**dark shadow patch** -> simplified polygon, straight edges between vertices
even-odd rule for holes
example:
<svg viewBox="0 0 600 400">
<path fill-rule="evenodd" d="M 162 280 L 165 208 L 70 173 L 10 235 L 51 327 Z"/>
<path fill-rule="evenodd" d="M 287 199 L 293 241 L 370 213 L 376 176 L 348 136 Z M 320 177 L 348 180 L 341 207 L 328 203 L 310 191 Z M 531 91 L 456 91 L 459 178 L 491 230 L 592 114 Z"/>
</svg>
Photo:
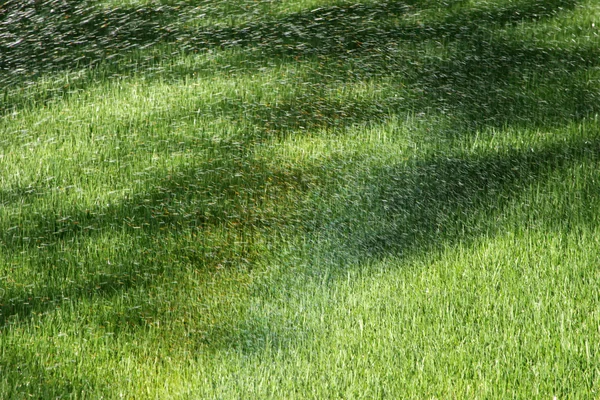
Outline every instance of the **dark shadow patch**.
<svg viewBox="0 0 600 400">
<path fill-rule="evenodd" d="M 84 373 L 73 374 L 77 360 L 67 360 L 56 357 L 56 365 L 44 365 L 40 359 L 48 356 L 37 354 L 26 348 L 20 348 L 18 353 L 4 352 L 0 363 L 0 379 L 5 382 L 2 393 L 3 397 L 7 399 L 35 398 L 40 399 L 62 398 L 66 394 L 72 396 L 85 396 L 87 392 L 97 394 L 103 392 L 109 396 L 108 390 L 102 387 L 98 383 L 87 378 Z M 67 375 L 73 380 L 66 380 L 64 369 L 68 370 Z"/>
<path fill-rule="evenodd" d="M 107 61 L 124 53 L 136 49 L 142 49 L 161 42 L 174 40 L 173 33 L 180 15 L 175 7 L 137 7 L 133 8 L 119 7 L 106 9 L 89 1 L 57 0 L 41 1 L 10 1 L 4 3 L 0 9 L 0 70 L 4 75 L 9 74 L 21 75 L 29 78 L 44 72 L 60 70 L 70 70 L 95 65 L 100 62 Z"/>
<path fill-rule="evenodd" d="M 31 314 L 38 314 L 52 309 L 66 298 L 74 300 L 96 296 L 109 296 L 125 292 L 132 288 L 154 284 L 155 279 L 169 273 L 167 266 L 161 259 L 170 259 L 171 263 L 184 262 L 193 264 L 198 269 L 205 270 L 251 264 L 259 255 L 254 245 L 255 232 L 267 232 L 273 227 L 296 224 L 292 212 L 282 213 L 281 209 L 273 206 L 277 200 L 294 191 L 303 190 L 301 173 L 296 171 L 271 171 L 250 158 L 242 147 L 244 143 L 236 143 L 230 150 L 229 158 L 205 163 L 183 170 L 174 170 L 171 175 L 153 181 L 152 190 L 112 205 L 85 210 L 68 205 L 60 206 L 61 210 L 22 214 L 7 220 L 0 233 L 0 247 L 5 254 L 22 254 L 21 263 L 29 258 L 36 271 L 43 274 L 48 282 L 62 282 L 49 287 L 35 289 L 8 284 L 0 296 L 0 327 L 14 320 L 23 321 Z M 110 233 L 127 235 L 135 242 L 134 248 L 125 249 L 118 264 L 100 266 L 98 270 L 88 265 L 80 265 L 82 256 L 69 252 L 91 240 Z M 179 248 L 178 254 L 163 254 L 161 242 L 169 240 L 171 245 L 179 233 L 195 236 L 194 248 Z M 78 265 L 76 283 L 66 283 L 74 279 L 73 271 L 62 271 L 61 265 Z"/>
<path fill-rule="evenodd" d="M 103 8 L 86 1 L 52 0 L 43 2 L 31 1 L 7 1 L 0 11 L 0 69 L 0 80 L 6 83 L 0 111 L 5 112 L 26 106 L 44 104 L 50 100 L 82 90 L 95 83 L 136 73 L 142 76 L 156 76 L 162 80 L 172 72 L 158 72 L 160 63 L 182 54 L 218 49 L 243 50 L 243 68 L 257 70 L 278 59 L 284 63 L 321 56 L 330 59 L 331 65 L 356 60 L 366 68 L 358 74 L 366 75 L 371 58 L 390 46 L 396 46 L 398 41 L 418 43 L 431 40 L 460 41 L 481 33 L 509 24 L 548 18 L 575 7 L 575 0 L 521 1 L 505 6 L 474 10 L 460 8 L 442 21 L 426 24 L 407 22 L 404 15 L 427 7 L 444 6 L 442 2 L 396 1 L 323 7 L 278 18 L 268 15 L 239 27 L 225 26 L 189 28 L 185 20 L 199 18 L 198 13 L 212 6 L 203 2 L 186 2 L 173 5 Z M 79 71 L 86 68 L 84 76 L 72 76 L 35 93 L 20 93 L 11 87 L 25 89 L 42 76 L 58 72 Z M 386 67 L 387 62 L 377 62 L 376 71 L 371 67 L 374 77 L 388 75 L 396 71 Z M 174 68 L 179 79 L 186 73 Z"/>
<path fill-rule="evenodd" d="M 362 203 L 354 205 L 337 205 L 336 209 L 349 209 L 337 218 L 323 218 L 325 223 L 335 220 L 335 226 L 321 225 L 319 216 L 315 216 L 315 231 L 328 230 L 333 239 L 340 232 L 335 242 L 341 254 L 346 253 L 358 263 L 391 255 L 399 256 L 431 251 L 443 244 L 465 242 L 481 236 L 494 235 L 501 227 L 500 219 L 505 209 L 517 199 L 532 183 L 542 181 L 553 174 L 577 165 L 584 161 L 600 163 L 600 142 L 596 139 L 574 139 L 567 142 L 550 144 L 541 148 L 525 150 L 508 150 L 502 153 L 460 157 L 437 156 L 425 161 L 406 166 L 389 166 L 373 172 L 376 180 L 368 181 L 361 196 Z M 345 215 L 359 215 L 362 208 L 373 213 L 369 220 L 361 221 L 344 219 Z"/>
</svg>

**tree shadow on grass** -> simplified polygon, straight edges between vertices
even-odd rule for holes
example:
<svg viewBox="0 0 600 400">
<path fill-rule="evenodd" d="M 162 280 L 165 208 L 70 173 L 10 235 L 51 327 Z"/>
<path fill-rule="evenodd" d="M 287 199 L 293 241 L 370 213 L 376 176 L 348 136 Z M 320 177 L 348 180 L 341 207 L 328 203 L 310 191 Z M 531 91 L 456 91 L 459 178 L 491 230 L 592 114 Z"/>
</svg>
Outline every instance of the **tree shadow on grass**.
<svg viewBox="0 0 600 400">
<path fill-rule="evenodd" d="M 507 25 L 549 18 L 574 7 L 576 1 L 533 1 L 485 10 L 467 10 L 428 24 L 403 23 L 398 9 L 382 10 L 386 17 L 374 18 L 369 22 L 346 23 L 352 19 L 352 8 L 324 10 L 293 16 L 274 23 L 248 28 L 244 31 L 230 33 L 232 43 L 257 49 L 248 53 L 248 59 L 288 57 L 314 60 L 313 71 L 304 78 L 315 93 L 306 97 L 310 102 L 299 97 L 256 111 L 257 122 L 265 121 L 274 130 L 291 130 L 309 126 L 330 128 L 383 119 L 390 115 L 417 112 L 442 113 L 454 119 L 458 130 L 470 130 L 486 126 L 503 127 L 508 125 L 547 126 L 580 119 L 598 111 L 598 88 L 587 72 L 598 65 L 600 54 L 596 45 L 555 47 L 499 33 L 498 29 Z M 339 85 L 351 85 L 365 81 L 393 87 L 362 103 L 328 101 L 322 94 Z M 424 44 L 438 47 L 436 52 L 425 49 Z M 560 85 L 561 91 L 552 89 Z"/>
<path fill-rule="evenodd" d="M 561 50 L 534 47 L 531 43 L 489 42 L 471 38 L 457 48 L 455 57 L 433 64 L 416 85 L 424 94 L 421 105 L 448 115 L 457 115 L 464 121 L 466 126 L 474 128 L 490 126 L 495 127 L 513 126 L 532 127 L 549 127 L 561 125 L 568 121 L 577 121 L 598 112 L 598 86 L 596 81 L 589 76 L 589 70 L 597 66 L 600 55 L 595 47 Z"/>
<path fill-rule="evenodd" d="M 576 1 L 534 1 L 495 10 L 468 12 L 429 26 L 411 25 L 398 27 L 392 20 L 406 13 L 406 4 L 397 2 L 329 8 L 239 28 L 224 28 L 198 33 L 198 37 L 181 44 L 185 51 L 214 47 L 253 48 L 257 68 L 276 57 L 291 61 L 295 56 L 324 61 L 321 69 L 307 79 L 326 85 L 389 77 L 420 91 L 421 97 L 404 103 L 389 92 L 364 103 L 356 102 L 344 114 L 335 114 L 348 105 L 314 98 L 317 93 L 307 92 L 305 97 L 294 97 L 276 107 L 258 106 L 246 113 L 246 117 L 266 132 L 293 132 L 301 127 L 342 127 L 414 111 L 442 112 L 456 116 L 460 134 L 470 134 L 472 127 L 563 124 L 580 120 L 599 109 L 584 72 L 598 63 L 598 52 L 595 48 L 554 50 L 532 47 L 527 43 L 489 37 L 497 26 L 552 17 L 557 11 L 576 6 Z M 596 161 L 600 148 L 597 141 L 574 141 L 570 143 L 558 143 L 536 151 L 514 151 L 507 154 L 449 159 L 443 155 L 409 166 L 391 166 L 374 172 L 359 207 L 371 209 L 379 224 L 351 219 L 360 212 L 340 203 L 337 207 L 346 211 L 334 215 L 315 208 L 306 230 L 334 235 L 339 248 L 357 261 L 432 249 L 439 244 L 472 239 L 490 228 L 472 223 L 477 215 L 498 215 L 526 186 L 585 158 Z M 213 164 L 205 169 L 216 172 L 207 180 L 200 168 L 178 171 L 170 177 L 159 177 L 155 190 L 111 207 L 92 210 L 68 209 L 62 214 L 28 215 L 26 231 L 4 231 L 1 242 L 6 251 L 31 251 L 42 244 L 92 240 L 100 233 L 123 232 L 132 237 L 144 237 L 135 244 L 148 249 L 167 234 L 188 229 L 202 233 L 207 226 L 220 226 L 230 229 L 265 229 L 272 217 L 275 226 L 292 225 L 282 215 L 263 214 L 258 193 L 273 191 L 273 199 L 284 198 L 285 186 L 297 186 L 302 174 L 319 175 L 312 171 L 288 171 L 280 175 L 276 171 L 231 165 L 221 169 Z M 157 274 L 169 273 L 147 260 L 144 267 L 125 266 L 124 272 L 109 270 L 93 275 L 88 281 L 35 294 L 17 287 L 5 296 L 15 300 L 1 307 L 0 327 L 13 318 L 24 320 L 32 314 L 47 311 L 64 296 L 78 299 L 104 293 L 123 292 L 148 283 L 134 276 L 154 267 Z M 243 329 L 217 328 L 207 336 L 207 342 L 230 346 L 238 342 L 250 350 L 272 332 L 265 324 L 242 321 Z M 429 40 L 447 40 L 457 45 L 446 58 L 425 58 L 421 55 L 395 53 L 404 43 Z M 538 86 L 567 88 L 561 93 L 544 93 L 522 90 L 528 79 L 535 79 Z M 217 263 L 223 255 L 211 256 L 211 248 L 204 248 L 196 257 L 199 263 Z M 230 256 L 249 257 L 242 248 L 232 246 L 223 250 Z M 336 68 L 341 62 L 364 67 L 354 70 Z M 150 37 L 151 44 L 167 37 Z M 228 105 L 231 114 L 240 111 Z M 247 332 L 240 338 L 238 331 Z"/>
<path fill-rule="evenodd" d="M 279 56 L 281 51 L 292 51 L 292 55 L 314 55 L 312 51 L 334 58 L 340 57 L 359 63 L 380 44 L 388 44 L 398 39 L 423 40 L 438 38 L 457 40 L 461 45 L 456 53 L 448 59 L 420 65 L 413 73 L 419 76 L 416 84 L 423 87 L 424 99 L 405 105 L 385 98 L 347 105 L 324 100 L 316 93 L 309 93 L 303 98 L 295 97 L 277 107 L 256 107 L 246 114 L 256 125 L 274 131 L 292 131 L 299 128 L 345 126 L 395 114 L 432 107 L 465 116 L 468 121 L 478 124 L 493 122 L 500 124 L 514 124 L 524 115 L 535 115 L 534 124 L 542 119 L 552 119 L 557 122 L 575 119 L 595 110 L 595 103 L 585 88 L 586 82 L 572 79 L 574 72 L 595 65 L 594 49 L 586 53 L 525 48 L 520 44 L 489 41 L 482 36 L 481 26 L 487 23 L 499 25 L 530 19 L 553 16 L 557 9 L 574 6 L 574 1 L 557 1 L 550 3 L 532 2 L 523 10 L 515 6 L 497 10 L 479 11 L 449 18 L 436 26 L 395 28 L 384 31 L 374 23 L 382 19 L 400 16 L 407 11 L 407 4 L 398 2 L 326 8 L 287 17 L 280 21 L 238 29 L 228 28 L 198 36 L 200 42 L 207 46 L 258 46 L 270 58 Z M 201 178 L 192 171 L 179 171 L 178 177 L 165 179 L 157 191 L 117 206 L 95 211 L 70 210 L 63 215 L 37 215 L 26 221 L 27 229 L 6 231 L 2 245 L 10 251 L 63 242 L 75 237 L 87 237 L 98 234 L 104 229 L 140 228 L 152 235 L 181 228 L 201 229 L 208 224 L 225 224 L 256 227 L 269 219 L 254 212 L 258 208 L 253 193 L 262 192 L 273 173 L 264 170 L 264 176 L 256 175 L 256 170 L 238 171 L 234 168 L 226 168 L 212 179 L 220 184 L 212 188 L 197 181 Z M 574 92 L 548 103 L 541 112 L 532 110 L 541 100 L 532 95 L 529 107 L 525 103 L 515 108 L 513 101 L 522 81 L 511 82 L 505 78 L 523 71 L 547 71 L 550 67 L 555 68 L 547 84 L 555 81 L 570 83 Z M 370 69 L 392 71 L 383 58 L 376 58 Z M 488 88 L 490 92 L 502 91 L 507 94 L 505 103 L 487 95 L 481 86 Z M 459 164 L 445 164 L 440 171 L 428 171 L 433 176 L 444 174 L 447 169 L 459 168 Z M 357 29 L 366 17 L 375 31 Z M 416 210 L 405 212 L 418 220 L 427 217 Z M 30 304 L 20 312 L 24 315 L 37 308 Z M 579 90 L 571 108 L 563 106 Z M 325 66 L 325 73 L 336 74 L 330 64 Z M 60 298 L 57 294 L 47 293 L 40 298 Z M 417 185 L 427 183 L 427 176 L 419 177 Z M 10 192 L 2 197 L 19 197 L 19 192 Z M 219 170 L 218 166 L 207 166 L 208 171 Z M 330 83 L 342 76 L 330 75 Z M 501 179 L 503 174 L 499 171 L 492 176 Z M 444 204 L 432 204 L 429 208 L 440 208 Z M 429 167 L 421 166 L 416 171 L 427 171 Z M 147 23 L 158 23 L 153 18 L 147 18 Z M 266 39 L 283 38 L 283 43 Z M 248 193 L 244 199 L 234 193 Z M 3 312 L 9 317 L 16 309 Z M 240 111 L 229 105 L 230 113 Z M 119 11 L 111 15 L 119 21 Z M 98 281 L 86 286 L 97 288 Z M 100 276 L 99 280 L 106 282 L 107 276 Z M 123 276 L 116 281 L 129 282 Z M 219 39 L 214 44 L 207 37 Z M 324 75 L 320 74 L 310 79 L 318 79 Z M 253 177 L 247 181 L 239 176 Z M 367 67 L 361 74 L 370 73 Z M 66 11 L 77 14 L 75 9 Z M 129 40 L 137 40 L 134 34 Z M 158 38 L 148 37 L 151 42 Z"/>
<path fill-rule="evenodd" d="M 410 166 L 407 173 L 405 167 L 391 166 L 383 168 L 375 173 L 379 180 L 366 185 L 371 191 L 365 195 L 366 205 L 372 208 L 383 222 L 380 227 L 359 239 L 351 242 L 356 248 L 357 259 L 379 259 L 381 255 L 426 252 L 441 245 L 469 241 L 482 235 L 495 234 L 500 229 L 499 218 L 533 183 L 543 182 L 550 176 L 585 162 L 600 163 L 600 140 L 597 134 L 586 138 L 577 138 L 564 142 L 555 142 L 536 149 L 510 150 L 503 154 L 476 155 L 457 158 L 438 156 L 425 163 L 420 162 Z M 579 210 L 584 208 L 571 205 Z"/>
<path fill-rule="evenodd" d="M 0 37 L 0 69 L 6 82 L 20 81 L 12 76 L 25 76 L 24 83 L 51 72 L 70 71 L 88 67 L 91 72 L 59 82 L 59 86 L 48 88 L 26 96 L 4 93 L 5 103 L 1 110 L 6 111 L 32 104 L 42 103 L 72 91 L 83 90 L 90 84 L 106 77 L 135 74 L 176 79 L 194 73 L 193 69 L 161 66 L 161 62 L 171 60 L 174 55 L 228 49 L 242 53 L 236 56 L 238 68 L 257 71 L 276 60 L 291 64 L 297 60 L 324 57 L 328 59 L 327 73 L 315 77 L 324 82 L 349 78 L 339 74 L 349 72 L 341 63 L 353 63 L 357 79 L 395 75 L 407 65 L 416 66 L 422 62 L 418 57 L 390 58 L 389 48 L 401 49 L 405 44 L 432 41 L 464 41 L 486 32 L 492 34 L 495 29 L 513 23 L 549 18 L 576 6 L 576 0 L 526 1 L 476 10 L 460 8 L 442 19 L 425 24 L 406 18 L 407 14 L 440 4 L 436 2 L 394 1 L 324 7 L 281 17 L 267 16 L 241 26 L 222 26 L 198 28 L 187 26 L 184 21 L 188 12 L 192 19 L 198 12 L 193 2 L 177 6 L 153 6 L 107 8 L 95 7 L 88 2 L 60 1 L 55 0 L 47 2 L 9 2 L 2 19 L 7 33 Z M 209 71 L 220 66 L 212 64 L 206 67 Z M 415 73 L 427 72 L 426 65 Z M 44 23 L 36 23 L 36 19 L 43 19 Z"/>
<path fill-rule="evenodd" d="M 536 149 L 509 150 L 503 153 L 480 154 L 453 158 L 446 155 L 437 155 L 427 160 L 399 165 L 386 166 L 372 172 L 371 177 L 351 196 L 356 202 L 342 202 L 333 198 L 320 200 L 323 208 L 314 210 L 306 216 L 305 227 L 306 235 L 315 239 L 311 264 L 306 273 L 318 275 L 319 282 L 325 274 L 328 280 L 345 279 L 349 269 L 391 257 L 405 258 L 434 251 L 449 245 L 469 243 L 482 236 L 492 237 L 505 228 L 501 223 L 502 216 L 533 183 L 542 182 L 552 175 L 587 162 L 600 165 L 600 140 L 596 132 L 589 137 L 574 138 L 564 142 L 554 142 Z M 273 318 L 262 317 L 251 314 L 237 325 L 215 326 L 201 341 L 211 347 L 236 349 L 245 352 L 261 351 L 266 345 L 280 348 L 298 339 L 298 335 L 305 334 L 294 329 L 295 321 L 273 322 Z M 598 186 L 591 182 L 590 193 L 580 193 L 579 200 L 582 204 L 569 204 L 570 209 L 588 210 L 591 215 L 577 219 L 576 224 L 587 221 L 595 225 L 594 213 L 586 202 L 593 198 Z M 581 229 L 567 218 L 561 219 L 557 213 L 557 229 Z"/>
<path fill-rule="evenodd" d="M 266 59 L 283 56 L 302 57 L 323 55 L 332 58 L 342 58 L 350 57 L 355 53 L 365 54 L 373 51 L 379 46 L 400 40 L 408 42 L 419 42 L 431 40 L 462 40 L 471 36 L 477 32 L 492 30 L 516 23 L 528 22 L 555 17 L 558 13 L 571 10 L 578 4 L 578 0 L 545 0 L 519 1 L 515 3 L 480 9 L 467 9 L 463 8 L 446 14 L 441 20 L 427 23 L 414 21 L 414 16 L 407 20 L 407 15 L 418 13 L 427 5 L 417 1 L 397 1 L 393 0 L 367 4 L 357 3 L 353 5 L 324 7 L 309 11 L 296 13 L 273 20 L 269 19 L 248 24 L 241 27 L 226 27 L 214 29 L 200 30 L 183 45 L 191 49 L 239 47 L 257 47 Z"/>
<path fill-rule="evenodd" d="M 174 40 L 173 33 L 169 26 L 174 24 L 182 17 L 175 7 L 123 7 L 105 8 L 90 1 L 57 0 L 35 1 L 15 1 L 9 0 L 0 6 L 0 27 L 2 34 L 0 42 L 0 70 L 6 79 L 12 74 L 17 75 L 22 74 L 30 78 L 45 72 L 67 70 L 93 66 L 133 50 L 151 46 L 162 42 Z"/>
<path fill-rule="evenodd" d="M 103 62 L 113 63 L 112 59 L 116 59 L 133 50 L 144 50 L 156 45 L 174 43 L 173 51 L 195 50 L 199 48 L 242 46 L 253 45 L 268 40 L 273 49 L 279 48 L 280 39 L 296 42 L 304 36 L 309 36 L 309 42 L 335 32 L 339 35 L 340 23 L 353 22 L 363 23 L 389 17 L 407 9 L 406 3 L 394 1 L 376 4 L 321 8 L 310 13 L 298 13 L 283 19 L 265 23 L 259 22 L 238 28 L 218 26 L 202 30 L 185 25 L 189 20 L 216 10 L 219 17 L 227 18 L 226 9 L 235 8 L 236 2 L 218 2 L 212 5 L 202 1 L 174 2 L 170 5 L 151 5 L 106 7 L 90 1 L 58 0 L 36 1 L 18 1 L 10 0 L 3 3 L 0 10 L 0 71 L 10 74 L 23 74 L 30 77 L 44 72 L 72 70 L 76 67 L 91 67 Z M 298 38 L 286 31 L 289 24 L 306 31 Z M 317 24 L 305 26 L 316 19 Z M 314 42 L 315 48 L 323 43 Z M 267 15 L 261 19 L 273 19 Z M 172 54 L 164 54 L 167 58 Z"/>
<path fill-rule="evenodd" d="M 60 398 L 67 393 L 82 392 L 94 393 L 103 392 L 108 395 L 108 388 L 81 374 L 77 376 L 72 376 L 72 380 L 67 381 L 59 372 L 59 365 L 73 362 L 75 360 L 60 360 L 54 365 L 49 367 L 40 362 L 40 354 L 36 354 L 29 349 L 21 348 L 19 354 L 9 358 L 3 357 L 0 363 L 0 379 L 7 384 L 1 384 L 3 397 L 7 399 L 38 398 Z"/>
<path fill-rule="evenodd" d="M 18 214 L 4 222 L 0 236 L 0 249 L 6 254 L 22 254 L 16 258 L 44 276 L 43 281 L 55 283 L 36 290 L 24 286 L 10 285 L 0 293 L 0 327 L 15 320 L 22 321 L 32 314 L 43 313 L 68 299 L 98 296 L 110 296 L 155 283 L 153 279 L 168 273 L 168 268 L 159 261 L 164 243 L 176 241 L 178 235 L 198 237 L 193 242 L 194 249 L 182 248 L 167 258 L 192 262 L 197 270 L 214 272 L 215 268 L 232 267 L 251 264 L 259 256 L 253 244 L 254 233 L 268 231 L 271 226 L 292 225 L 293 213 L 283 214 L 276 203 L 288 193 L 302 188 L 301 171 L 271 171 L 252 159 L 242 162 L 232 155 L 228 160 L 210 161 L 185 169 L 173 171 L 171 175 L 153 180 L 153 189 L 115 204 L 86 209 L 75 206 L 63 206 L 60 210 Z M 95 260 L 101 267 L 86 264 L 85 250 L 80 256 L 77 247 L 85 248 L 88 243 L 116 235 L 131 239 L 132 245 L 125 245 L 120 256 L 107 254 Z M 69 264 L 78 265 L 79 272 L 61 271 L 61 265 Z M 121 262 L 108 263 L 101 258 L 122 258 Z M 8 200 L 18 196 L 8 193 Z M 40 194 L 42 200 L 47 196 Z M 7 193 L 0 193 L 5 198 Z"/>
<path fill-rule="evenodd" d="M 235 60 L 241 64 L 237 68 L 248 73 L 270 65 L 298 64 L 304 68 L 301 78 L 304 88 L 288 88 L 294 94 L 284 96 L 273 104 L 249 104 L 232 98 L 227 105 L 232 114 L 243 115 L 259 127 L 276 134 L 314 128 L 343 128 L 351 125 L 384 120 L 391 115 L 423 112 L 440 113 L 452 118 L 458 131 L 473 130 L 488 126 L 501 127 L 509 125 L 532 126 L 554 126 L 583 118 L 598 111 L 598 86 L 588 73 L 599 64 L 600 52 L 595 44 L 581 45 L 564 44 L 564 48 L 541 44 L 531 39 L 500 32 L 502 27 L 552 18 L 577 6 L 576 0 L 527 1 L 479 10 L 461 9 L 437 21 L 421 24 L 405 18 L 406 12 L 418 10 L 408 3 L 394 2 L 322 8 L 277 19 L 262 21 L 242 27 L 231 27 L 200 31 L 191 39 L 180 44 L 188 51 L 216 48 L 230 48 L 237 52 L 221 61 L 234 74 L 236 70 Z M 335 98 L 329 94 L 340 87 L 351 87 L 361 81 L 385 88 L 365 100 Z M 173 68 L 173 78 L 205 73 L 205 66 Z M 218 63 L 210 68 L 219 68 Z"/>
</svg>

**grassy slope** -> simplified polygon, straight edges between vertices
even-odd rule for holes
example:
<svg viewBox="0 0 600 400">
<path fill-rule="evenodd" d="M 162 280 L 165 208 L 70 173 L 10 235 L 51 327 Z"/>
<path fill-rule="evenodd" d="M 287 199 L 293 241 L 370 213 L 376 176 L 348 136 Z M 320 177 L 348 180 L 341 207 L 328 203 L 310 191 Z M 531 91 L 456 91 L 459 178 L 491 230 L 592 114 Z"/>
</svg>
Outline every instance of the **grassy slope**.
<svg viewBox="0 0 600 400">
<path fill-rule="evenodd" d="M 0 148 L 0 388 L 1 398 L 353 398 L 397 398 L 598 397 L 599 371 L 598 229 L 600 141 L 598 122 L 600 8 L 592 1 L 466 1 L 445 3 L 432 0 L 423 2 L 186 2 L 180 9 L 158 8 L 158 1 L 131 13 L 132 2 L 111 2 L 87 12 L 109 24 L 107 32 L 76 24 L 79 34 L 98 38 L 97 44 L 73 48 L 47 43 L 50 52 L 92 63 L 94 67 L 74 71 L 68 62 L 40 63 L 48 54 L 8 49 L 0 64 L 24 67 L 22 72 L 4 74 Z M 120 36 L 109 29 L 125 21 L 131 29 Z M 147 28 L 167 26 L 174 32 L 157 34 Z"/>
</svg>

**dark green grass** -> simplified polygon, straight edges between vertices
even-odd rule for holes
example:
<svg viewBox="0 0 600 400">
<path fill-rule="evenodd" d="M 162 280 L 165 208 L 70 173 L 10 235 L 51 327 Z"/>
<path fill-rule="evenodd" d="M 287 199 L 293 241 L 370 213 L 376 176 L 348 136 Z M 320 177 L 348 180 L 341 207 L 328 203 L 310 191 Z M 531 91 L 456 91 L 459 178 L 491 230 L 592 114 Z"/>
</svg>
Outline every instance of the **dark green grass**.
<svg viewBox="0 0 600 400">
<path fill-rule="evenodd" d="M 0 13 L 0 80 L 2 87 L 0 135 L 0 398 L 351 398 L 590 398 L 598 395 L 598 172 L 600 149 L 598 121 L 598 7 L 593 1 L 325 2 L 4 2 Z"/>
</svg>

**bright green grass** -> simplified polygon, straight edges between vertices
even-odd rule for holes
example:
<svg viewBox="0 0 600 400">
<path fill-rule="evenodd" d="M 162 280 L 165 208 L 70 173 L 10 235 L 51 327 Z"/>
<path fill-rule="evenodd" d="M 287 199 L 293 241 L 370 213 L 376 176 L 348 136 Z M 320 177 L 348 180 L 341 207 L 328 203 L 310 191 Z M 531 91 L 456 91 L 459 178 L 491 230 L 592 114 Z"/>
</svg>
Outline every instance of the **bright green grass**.
<svg viewBox="0 0 600 400">
<path fill-rule="evenodd" d="M 126 19 L 132 37 L 91 29 L 96 46 L 60 47 L 60 40 L 48 44 L 48 54 L 22 52 L 9 47 L 1 61 L 24 67 L 22 72 L 0 72 L 0 217 L 0 398 L 216 398 L 594 398 L 600 396 L 600 216 L 600 109 L 600 7 L 593 1 L 451 1 L 363 2 L 329 1 L 187 2 L 114 0 L 84 8 L 111 27 Z M 136 30 L 136 23 L 171 29 L 165 37 Z M 73 59 L 83 54 L 90 66 L 55 61 L 58 54 Z"/>
</svg>

